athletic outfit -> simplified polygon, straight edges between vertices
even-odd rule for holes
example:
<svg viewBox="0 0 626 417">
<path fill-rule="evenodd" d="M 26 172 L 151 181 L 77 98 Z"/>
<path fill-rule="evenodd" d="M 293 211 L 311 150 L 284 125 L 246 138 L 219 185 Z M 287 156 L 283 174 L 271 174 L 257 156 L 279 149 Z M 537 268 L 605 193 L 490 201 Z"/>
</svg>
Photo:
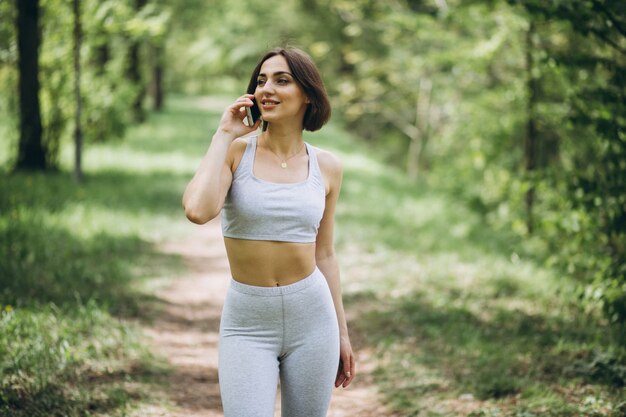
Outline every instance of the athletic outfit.
<svg viewBox="0 0 626 417">
<path fill-rule="evenodd" d="M 273 287 L 250 286 L 232 279 L 224 305 L 220 326 L 219 363 L 219 382 L 225 417 L 273 417 L 278 377 L 281 382 L 281 408 L 283 417 L 322 417 L 326 415 L 339 364 L 339 332 L 336 314 L 330 290 L 322 272 L 316 267 L 310 275 L 290 285 Z M 257 137 L 250 137 L 240 163 L 233 175 L 233 180 L 222 210 L 222 229 L 225 237 L 254 240 L 264 240 L 306 243 L 314 243 L 325 206 L 325 189 L 315 152 L 309 144 L 305 143 L 309 158 L 307 180 L 296 183 L 274 183 L 254 177 L 253 168 L 257 145 Z"/>
</svg>

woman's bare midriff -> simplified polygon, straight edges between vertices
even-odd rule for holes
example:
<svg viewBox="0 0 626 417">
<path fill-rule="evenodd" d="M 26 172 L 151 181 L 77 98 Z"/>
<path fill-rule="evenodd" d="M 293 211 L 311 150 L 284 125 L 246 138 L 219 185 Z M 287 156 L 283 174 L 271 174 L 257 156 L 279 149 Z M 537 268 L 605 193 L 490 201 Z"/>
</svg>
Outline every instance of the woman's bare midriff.
<svg viewBox="0 0 626 417">
<path fill-rule="evenodd" d="M 315 243 L 299 243 L 251 240 L 238 239 L 225 237 L 224 240 L 233 278 L 237 281 L 248 285 L 269 287 L 274 286 L 282 286 L 292 284 L 310 275 L 315 270 Z"/>
</svg>

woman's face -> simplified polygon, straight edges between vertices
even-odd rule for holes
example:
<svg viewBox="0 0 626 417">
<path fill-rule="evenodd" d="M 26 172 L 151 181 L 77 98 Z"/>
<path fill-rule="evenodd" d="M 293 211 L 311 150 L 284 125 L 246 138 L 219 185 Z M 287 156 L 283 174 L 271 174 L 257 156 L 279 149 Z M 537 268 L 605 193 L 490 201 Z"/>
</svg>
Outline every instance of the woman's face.
<svg viewBox="0 0 626 417">
<path fill-rule="evenodd" d="M 302 123 L 307 106 L 308 100 L 304 92 L 291 73 L 286 59 L 281 55 L 276 55 L 263 62 L 257 81 L 256 89 L 254 94 L 264 120 L 268 122 L 274 122 L 287 120 L 291 118 L 295 118 Z"/>
</svg>

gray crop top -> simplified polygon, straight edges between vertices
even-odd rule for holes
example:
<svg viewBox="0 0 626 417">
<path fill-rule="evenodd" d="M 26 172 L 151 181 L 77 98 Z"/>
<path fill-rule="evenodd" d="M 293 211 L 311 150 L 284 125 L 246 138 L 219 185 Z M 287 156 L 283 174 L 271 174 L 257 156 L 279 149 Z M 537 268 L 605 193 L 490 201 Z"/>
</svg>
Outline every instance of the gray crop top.
<svg viewBox="0 0 626 417">
<path fill-rule="evenodd" d="M 307 180 L 296 183 L 275 183 L 256 178 L 253 172 L 253 165 L 256 153 L 257 137 L 249 137 L 243 157 L 233 175 L 233 179 L 221 212 L 221 224 L 224 237 L 254 240 L 263 240 L 305 243 L 315 242 L 317 233 L 325 207 L 325 188 L 314 149 L 309 144 L 305 143 L 309 158 Z"/>
</svg>

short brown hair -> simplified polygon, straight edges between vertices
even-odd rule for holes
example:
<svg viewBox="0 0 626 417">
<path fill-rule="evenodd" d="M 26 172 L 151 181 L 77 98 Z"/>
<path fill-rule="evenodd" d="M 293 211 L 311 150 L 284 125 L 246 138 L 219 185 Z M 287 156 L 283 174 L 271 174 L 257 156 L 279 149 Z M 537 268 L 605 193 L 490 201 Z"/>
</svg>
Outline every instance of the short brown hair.
<svg viewBox="0 0 626 417">
<path fill-rule="evenodd" d="M 320 75 L 318 70 L 310 56 L 300 49 L 294 48 L 276 48 L 266 53 L 259 61 L 252 74 L 247 90 L 247 94 L 254 94 L 257 86 L 257 80 L 263 63 L 268 59 L 277 55 L 283 56 L 286 60 L 295 80 L 299 84 L 310 101 L 310 103 L 305 113 L 303 121 L 303 129 L 310 131 L 314 131 L 318 130 L 330 119 L 331 111 L 330 102 Z"/>
</svg>

